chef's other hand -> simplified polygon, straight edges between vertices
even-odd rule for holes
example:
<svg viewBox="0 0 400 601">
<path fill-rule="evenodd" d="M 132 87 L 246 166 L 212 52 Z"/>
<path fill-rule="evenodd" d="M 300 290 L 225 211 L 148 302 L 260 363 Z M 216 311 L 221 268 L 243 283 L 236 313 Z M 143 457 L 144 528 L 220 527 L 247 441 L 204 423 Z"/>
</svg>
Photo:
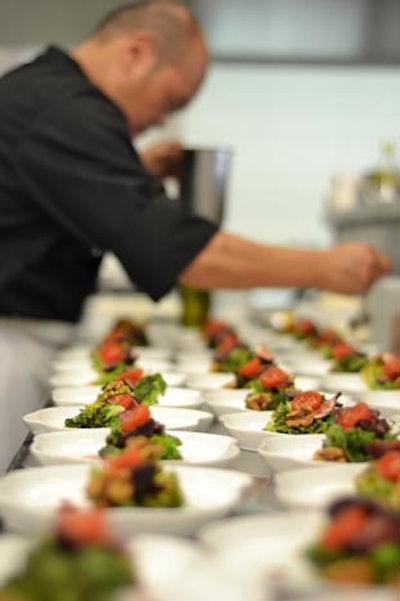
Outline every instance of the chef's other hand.
<svg viewBox="0 0 400 601">
<path fill-rule="evenodd" d="M 347 294 L 361 294 L 365 292 L 380 278 L 391 271 L 391 261 L 387 256 L 379 252 L 371 246 L 363 242 L 347 242 L 338 244 L 326 251 L 326 271 L 323 277 L 324 281 L 324 288 L 337 292 Z"/>
<path fill-rule="evenodd" d="M 143 164 L 148 171 L 157 177 L 163 178 L 176 175 L 176 168 L 182 156 L 183 148 L 180 142 L 176 140 L 166 140 L 152 144 L 147 148 L 140 150 L 140 156 Z"/>
</svg>

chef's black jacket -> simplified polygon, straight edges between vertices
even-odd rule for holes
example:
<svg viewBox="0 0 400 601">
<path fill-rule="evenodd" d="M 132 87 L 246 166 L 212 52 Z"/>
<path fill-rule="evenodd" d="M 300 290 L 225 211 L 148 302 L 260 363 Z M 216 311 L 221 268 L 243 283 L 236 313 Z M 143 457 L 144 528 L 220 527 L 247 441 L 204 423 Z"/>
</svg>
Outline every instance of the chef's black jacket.
<svg viewBox="0 0 400 601">
<path fill-rule="evenodd" d="M 145 171 L 132 144 L 123 114 L 101 91 L 92 85 L 76 63 L 61 50 L 51 47 L 33 61 L 5 75 L 0 81 L 0 316 L 7 315 L 61 320 L 73 322 L 79 319 L 84 299 L 94 290 L 102 252 L 111 251 L 118 257 L 137 287 L 156 301 L 171 290 L 181 272 L 217 231 L 216 225 L 182 210 L 182 204 L 167 198 L 159 181 Z"/>
</svg>

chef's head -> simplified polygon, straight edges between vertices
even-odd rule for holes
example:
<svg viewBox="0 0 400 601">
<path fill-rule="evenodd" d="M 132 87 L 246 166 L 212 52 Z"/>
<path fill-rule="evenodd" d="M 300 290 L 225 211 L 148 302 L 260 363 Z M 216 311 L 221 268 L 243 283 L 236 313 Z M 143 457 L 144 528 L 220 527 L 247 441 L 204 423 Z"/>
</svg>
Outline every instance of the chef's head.
<svg viewBox="0 0 400 601">
<path fill-rule="evenodd" d="M 114 11 L 103 20 L 89 37 L 76 48 L 72 54 L 92 82 L 117 104 L 125 116 L 131 133 L 136 134 L 154 125 L 161 125 L 170 114 L 186 105 L 196 93 L 204 78 L 209 60 L 206 45 L 197 21 L 186 6 L 176 0 L 150 0 L 132 3 Z"/>
</svg>

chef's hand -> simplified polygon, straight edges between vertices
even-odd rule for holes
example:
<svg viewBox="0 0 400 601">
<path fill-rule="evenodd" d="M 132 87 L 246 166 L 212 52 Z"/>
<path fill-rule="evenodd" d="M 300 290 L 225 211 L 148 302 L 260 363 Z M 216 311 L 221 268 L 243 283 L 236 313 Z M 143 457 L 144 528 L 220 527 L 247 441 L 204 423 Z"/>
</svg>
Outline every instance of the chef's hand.
<svg viewBox="0 0 400 601">
<path fill-rule="evenodd" d="M 338 244 L 326 251 L 326 271 L 323 277 L 323 287 L 332 291 L 347 294 L 361 294 L 365 292 L 381 277 L 390 272 L 391 268 L 391 263 L 389 258 L 366 243 L 362 242 L 349 242 Z"/>
<path fill-rule="evenodd" d="M 177 166 L 182 156 L 183 148 L 180 142 L 173 140 L 167 140 L 153 144 L 145 149 L 141 149 L 139 153 L 144 167 L 152 174 L 159 178 L 163 178 L 176 175 Z"/>
</svg>

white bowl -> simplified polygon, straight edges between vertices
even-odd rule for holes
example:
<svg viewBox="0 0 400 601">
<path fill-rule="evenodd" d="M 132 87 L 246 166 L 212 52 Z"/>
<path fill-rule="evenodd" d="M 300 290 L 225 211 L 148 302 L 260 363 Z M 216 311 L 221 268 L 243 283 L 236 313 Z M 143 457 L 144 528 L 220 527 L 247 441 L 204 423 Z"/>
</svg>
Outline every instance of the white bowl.
<svg viewBox="0 0 400 601">
<path fill-rule="evenodd" d="M 341 373 L 330 373 L 320 378 L 320 388 L 335 392 L 342 392 L 350 394 L 362 394 L 367 388 L 361 377 L 358 373 Z"/>
<path fill-rule="evenodd" d="M 372 390 L 368 389 L 359 394 L 359 399 L 365 401 L 371 408 L 380 412 L 385 417 L 389 418 L 400 413 L 400 389 L 396 390 Z"/>
<path fill-rule="evenodd" d="M 0 564 L 0 588 L 12 577 L 18 573 L 23 569 L 28 553 L 30 550 L 34 541 L 20 535 L 12 534 L 2 534 L 0 538 L 0 555 L 1 559 Z"/>
<path fill-rule="evenodd" d="M 105 445 L 106 436 L 103 431 L 93 430 L 78 430 L 44 433 L 35 437 L 30 448 L 31 455 L 42 465 L 54 465 L 74 463 L 84 463 L 102 461 L 97 452 Z M 221 467 L 227 466 L 238 456 L 240 452 L 236 442 L 232 437 L 200 432 L 168 430 L 168 434 L 178 437 L 182 443 L 179 447 L 183 459 L 166 461 L 164 463 L 179 464 L 185 464 Z"/>
<path fill-rule="evenodd" d="M 229 432 L 238 442 L 241 449 L 249 451 L 256 451 L 262 442 L 269 437 L 290 438 L 295 437 L 299 445 L 304 437 L 309 440 L 315 439 L 321 443 L 324 438 L 324 434 L 289 434 L 266 431 L 264 428 L 271 418 L 273 411 L 267 411 L 260 412 L 254 411 L 248 411 L 246 412 L 237 412 L 220 416 L 220 420 Z"/>
<path fill-rule="evenodd" d="M 298 507 L 309 508 L 325 508 L 330 502 L 339 497 L 349 495 L 355 495 L 354 479 L 356 475 L 365 469 L 366 463 L 350 463 L 342 465 L 331 465 L 319 467 L 312 469 L 296 469 L 282 472 L 275 475 L 275 494 L 286 506 L 294 508 Z"/>
<path fill-rule="evenodd" d="M 175 365 L 176 369 L 186 374 L 198 374 L 219 373 L 217 372 L 212 372 L 212 362 L 209 358 L 205 357 L 201 357 L 193 358 L 189 353 L 187 356 L 175 361 Z"/>
<path fill-rule="evenodd" d="M 57 371 L 50 377 L 49 382 L 52 388 L 76 387 L 89 386 L 95 386 L 99 378 L 99 373 L 90 368 L 91 369 L 71 370 L 67 370 Z M 150 362 L 151 367 L 144 367 L 143 365 L 135 364 L 135 367 L 142 367 L 146 374 L 160 373 L 169 387 L 170 386 L 179 386 L 185 383 L 186 377 L 185 373 L 174 371 L 170 369 L 170 365 L 169 363 L 165 369 L 165 362 L 161 364 L 162 369 L 156 369 L 157 364 L 160 365 L 160 363 Z"/>
<path fill-rule="evenodd" d="M 246 571 L 256 579 L 263 575 L 266 582 L 270 579 L 292 585 L 296 584 L 299 594 L 301 585 L 316 583 L 317 579 L 311 566 L 302 553 L 314 540 L 321 526 L 325 521 L 323 512 L 315 510 L 311 511 L 290 510 L 292 511 L 275 511 L 262 515 L 253 515 L 234 517 L 227 520 L 220 520 L 205 526 L 200 530 L 199 535 L 200 540 L 225 560 L 234 573 Z"/>
<path fill-rule="evenodd" d="M 284 359 L 292 373 L 304 376 L 310 376 L 319 378 L 327 374 L 332 364 L 328 361 L 315 356 L 311 358 L 305 357 L 295 357 L 291 358 L 290 356 Z"/>
<path fill-rule="evenodd" d="M 183 430 L 193 430 L 204 431 L 208 429 L 213 419 L 213 415 L 205 411 L 193 409 L 162 407 L 152 406 L 150 410 L 152 417 L 157 421 L 164 425 L 166 429 Z M 24 422 L 35 435 L 47 432 L 82 430 L 77 428 L 69 428 L 64 425 L 65 419 L 73 417 L 79 413 L 80 407 L 67 406 L 69 407 L 52 407 L 46 408 L 27 414 L 23 418 Z M 99 428 L 97 429 L 107 434 L 110 428 Z"/>
<path fill-rule="evenodd" d="M 59 354 L 53 364 L 53 371 L 57 372 L 64 371 L 72 371 L 84 369 L 92 369 L 93 363 L 90 354 L 93 349 L 90 347 L 77 347 L 66 350 Z M 134 351 L 138 358 L 135 364 L 150 362 L 151 365 L 162 363 L 164 369 L 167 364 L 168 369 L 171 365 L 171 357 L 172 353 L 170 349 L 153 347 L 135 347 Z"/>
<path fill-rule="evenodd" d="M 75 387 L 55 389 L 52 392 L 52 400 L 56 406 L 83 406 L 94 402 L 103 389 L 99 386 L 89 386 L 85 387 Z M 202 393 L 198 390 L 176 387 L 167 387 L 165 393 L 159 396 L 158 402 L 156 406 L 166 407 L 183 408 L 199 408 L 203 403 Z"/>
<path fill-rule="evenodd" d="M 203 400 L 217 416 L 220 416 L 228 413 L 254 411 L 246 407 L 246 397 L 253 392 L 251 388 L 238 388 L 236 389 L 223 389 L 204 391 L 203 394 Z M 317 383 L 315 379 L 306 377 L 300 377 L 295 379 L 295 385 L 300 390 L 317 390 Z M 324 393 L 330 397 L 331 393 Z M 350 404 L 354 404 L 353 399 Z"/>
<path fill-rule="evenodd" d="M 297 435 L 281 437 L 268 437 L 264 439 L 257 449 L 259 453 L 264 460 L 270 470 L 275 473 L 277 472 L 289 470 L 296 468 L 315 467 L 321 467 L 324 463 L 313 458 L 314 453 L 322 447 L 323 440 L 314 436 L 303 435 L 300 442 Z"/>
<path fill-rule="evenodd" d="M 218 416 L 228 413 L 241 412 L 246 411 L 245 400 L 248 394 L 250 394 L 251 390 L 243 388 L 239 388 L 235 389 L 227 389 L 209 390 L 203 392 L 203 402 Z"/>
<path fill-rule="evenodd" d="M 195 540 L 186 539 L 165 535 L 146 534 L 137 536 L 127 544 L 128 550 L 133 558 L 136 573 L 141 586 L 146 593 L 146 598 L 156 601 L 202 601 L 214 599 L 221 601 L 269 601 L 271 597 L 265 579 L 256 580 L 253 575 L 243 572 L 239 573 L 231 569 L 218 554 L 211 553 Z M 134 596 L 126 597 L 126 601 L 132 601 Z"/>
<path fill-rule="evenodd" d="M 223 389 L 226 387 L 232 387 L 236 385 L 236 379 L 234 373 L 217 372 L 213 373 L 188 373 L 186 377 L 186 385 L 188 388 L 192 388 L 204 391 L 211 390 Z"/>
<path fill-rule="evenodd" d="M 139 532 L 149 532 L 185 535 L 193 534 L 200 526 L 229 512 L 240 500 L 253 481 L 251 476 L 232 470 L 223 470 L 218 468 L 187 466 L 180 465 L 166 468 L 176 473 L 186 501 L 185 506 L 178 508 L 147 508 L 135 507 L 109 508 L 105 510 L 105 517 L 109 520 L 113 534 L 122 540 L 127 540 Z M 86 498 L 85 489 L 92 466 L 83 465 L 64 465 L 30 468 L 9 473 L 0 479 L 0 511 L 9 530 L 20 532 L 36 532 L 50 527 L 56 510 L 62 502 L 69 502 L 79 507 L 90 507 L 90 501 Z"/>
</svg>

